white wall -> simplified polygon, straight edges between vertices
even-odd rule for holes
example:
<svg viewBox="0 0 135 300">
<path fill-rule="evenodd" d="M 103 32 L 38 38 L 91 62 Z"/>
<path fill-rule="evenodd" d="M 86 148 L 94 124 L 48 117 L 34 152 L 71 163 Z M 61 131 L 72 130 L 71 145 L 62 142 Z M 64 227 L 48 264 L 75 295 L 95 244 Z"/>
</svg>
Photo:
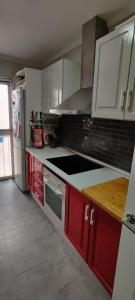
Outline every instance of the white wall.
<svg viewBox="0 0 135 300">
<path fill-rule="evenodd" d="M 77 47 L 71 51 L 64 55 L 64 59 L 65 58 L 81 63 L 81 45 Z"/>
<path fill-rule="evenodd" d="M 135 1 L 133 1 L 129 3 L 130 4 L 126 6 L 126 7 L 121 10 L 117 11 L 110 16 L 107 16 L 106 21 L 107 19 L 108 26 L 109 28 L 113 28 L 115 25 L 119 24 L 132 16 L 135 15 Z"/>
<path fill-rule="evenodd" d="M 1 58 L 0 59 L 0 77 L 5 77 L 9 79 L 12 79 L 16 72 L 21 69 L 24 68 L 24 65 L 17 63 Z"/>
<path fill-rule="evenodd" d="M 75 54 L 76 52 L 77 61 L 80 61 L 81 53 L 81 35 L 79 38 L 67 47 L 54 54 L 54 55 L 50 57 L 45 59 L 42 65 L 42 68 L 44 68 L 58 60 L 64 57 L 65 58 L 73 59 L 70 57 L 74 57 L 75 60 Z"/>
<path fill-rule="evenodd" d="M 54 55 L 50 57 L 45 58 L 43 64 L 39 67 L 43 68 L 52 63 L 56 61 L 62 57 L 68 58 L 72 60 L 72 59 L 76 61 L 81 61 L 81 36 L 71 44 L 67 47 L 59 51 Z M 111 30 L 116 24 L 118 24 L 132 15 L 135 14 L 135 2 L 132 1 L 127 7 L 110 15 L 104 16 L 107 21 L 108 26 Z M 13 77 L 18 70 L 24 68 L 25 66 L 21 64 L 14 62 L 11 61 L 7 59 L 0 57 L 0 76 L 11 78 Z"/>
<path fill-rule="evenodd" d="M 59 51 L 52 56 L 51 57 L 47 57 L 42 65 L 42 69 L 43 68 L 63 57 L 69 58 L 70 59 L 81 60 L 81 36 L 79 37 L 74 42 L 67 47 Z M 117 11 L 114 13 L 110 15 L 106 15 L 102 17 L 107 21 L 108 27 L 111 30 L 118 24 L 124 21 L 129 18 L 133 15 L 135 15 L 135 2 L 132 1 L 131 3 L 121 10 Z M 75 57 L 76 55 L 76 59 Z"/>
</svg>

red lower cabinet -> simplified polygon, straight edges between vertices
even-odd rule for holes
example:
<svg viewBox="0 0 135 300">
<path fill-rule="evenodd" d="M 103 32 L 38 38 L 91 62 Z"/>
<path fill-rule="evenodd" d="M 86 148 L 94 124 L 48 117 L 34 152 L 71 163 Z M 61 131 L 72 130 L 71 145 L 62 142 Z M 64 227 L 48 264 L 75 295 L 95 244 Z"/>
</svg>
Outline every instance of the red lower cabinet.
<svg viewBox="0 0 135 300">
<path fill-rule="evenodd" d="M 30 190 L 32 191 L 36 198 L 38 202 L 39 202 L 43 205 L 44 205 L 44 201 L 43 186 L 43 167 L 42 163 L 37 160 L 36 158 L 29 154 L 28 155 L 28 182 Z"/>
<path fill-rule="evenodd" d="M 31 154 L 27 153 L 26 152 L 27 167 L 28 168 L 27 171 L 28 176 L 27 180 L 28 180 L 27 185 L 31 191 L 32 187 L 32 174 L 33 160 L 33 156 Z"/>
<path fill-rule="evenodd" d="M 87 259 L 88 243 L 89 239 L 89 217 L 91 204 L 89 200 L 86 198 L 78 191 L 74 188 L 72 186 L 68 185 L 67 187 L 66 204 L 65 228 L 65 232 L 67 236 L 84 259 Z"/>
<path fill-rule="evenodd" d="M 121 224 L 111 216 L 99 207 L 98 206 L 93 204 L 93 223 L 90 230 L 92 230 L 94 234 L 90 236 L 89 240 L 88 263 L 91 268 L 97 276 L 102 282 L 110 293 L 112 293 L 115 274 L 116 265 L 118 253 L 119 244 L 121 231 Z M 91 236 L 93 236 L 93 238 L 91 241 Z"/>
<path fill-rule="evenodd" d="M 108 291 L 112 293 L 113 286 L 116 266 L 119 244 L 120 237 L 121 231 L 121 224 L 111 216 L 99 207 L 93 203 L 73 187 L 69 185 L 67 187 L 66 203 L 65 224 L 65 232 L 67 236 L 81 255 L 85 260 L 96 275 L 102 282 Z"/>
</svg>

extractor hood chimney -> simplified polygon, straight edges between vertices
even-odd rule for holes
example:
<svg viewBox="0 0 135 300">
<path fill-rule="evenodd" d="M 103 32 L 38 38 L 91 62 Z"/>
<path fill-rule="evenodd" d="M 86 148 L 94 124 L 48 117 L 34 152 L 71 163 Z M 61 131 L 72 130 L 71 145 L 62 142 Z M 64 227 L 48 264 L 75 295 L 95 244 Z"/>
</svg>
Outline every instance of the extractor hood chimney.
<svg viewBox="0 0 135 300">
<path fill-rule="evenodd" d="M 104 35 L 108 32 L 106 21 L 96 16 L 84 24 L 83 23 L 82 30 L 82 41 L 81 64 L 81 85 L 80 83 L 81 88 L 75 93 L 71 96 L 65 100 L 54 109 L 50 109 L 50 113 L 61 114 L 90 114 L 91 110 L 92 92 L 93 83 L 94 71 L 95 49 L 96 47 L 96 40 Z"/>
</svg>

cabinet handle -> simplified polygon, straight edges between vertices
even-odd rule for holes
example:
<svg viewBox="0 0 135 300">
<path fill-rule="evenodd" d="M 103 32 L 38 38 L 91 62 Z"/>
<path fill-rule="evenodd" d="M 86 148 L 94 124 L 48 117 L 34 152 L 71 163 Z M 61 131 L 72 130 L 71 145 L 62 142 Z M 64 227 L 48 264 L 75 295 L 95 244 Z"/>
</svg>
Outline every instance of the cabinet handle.
<svg viewBox="0 0 135 300">
<path fill-rule="evenodd" d="M 39 195 L 36 191 L 35 194 L 37 197 L 40 197 L 40 193 Z"/>
<path fill-rule="evenodd" d="M 90 224 L 91 226 L 94 225 L 94 221 L 93 217 L 95 210 L 94 208 L 91 209 L 90 218 Z"/>
<path fill-rule="evenodd" d="M 37 187 L 41 186 L 37 183 L 35 183 L 35 186 Z"/>
<path fill-rule="evenodd" d="M 129 111 L 131 104 L 132 97 L 133 95 L 132 90 L 128 90 L 127 95 L 126 106 L 126 110 Z"/>
<path fill-rule="evenodd" d="M 59 94 L 59 88 L 58 90 L 58 104 L 60 104 L 60 100 L 59 97 L 60 99 Z"/>
<path fill-rule="evenodd" d="M 125 91 L 121 91 L 120 102 L 120 109 L 123 111 L 125 103 L 126 96 L 126 92 Z"/>
<path fill-rule="evenodd" d="M 89 217 L 88 213 L 89 209 L 89 205 L 86 205 L 85 208 L 85 221 L 87 221 Z"/>
</svg>

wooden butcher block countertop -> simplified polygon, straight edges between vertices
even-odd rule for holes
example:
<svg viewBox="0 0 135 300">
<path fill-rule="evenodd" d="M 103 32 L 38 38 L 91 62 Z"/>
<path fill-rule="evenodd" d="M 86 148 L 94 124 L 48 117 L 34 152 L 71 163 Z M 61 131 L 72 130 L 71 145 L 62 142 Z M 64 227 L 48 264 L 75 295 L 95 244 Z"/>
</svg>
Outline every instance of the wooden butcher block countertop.
<svg viewBox="0 0 135 300">
<path fill-rule="evenodd" d="M 97 185 L 89 187 L 85 189 L 83 189 L 82 193 L 89 198 L 98 205 L 105 210 L 111 215 L 117 219 L 117 220 L 121 221 L 124 215 L 124 211 L 126 199 L 128 188 L 128 179 L 122 177 L 118 179 L 110 181 Z"/>
</svg>

